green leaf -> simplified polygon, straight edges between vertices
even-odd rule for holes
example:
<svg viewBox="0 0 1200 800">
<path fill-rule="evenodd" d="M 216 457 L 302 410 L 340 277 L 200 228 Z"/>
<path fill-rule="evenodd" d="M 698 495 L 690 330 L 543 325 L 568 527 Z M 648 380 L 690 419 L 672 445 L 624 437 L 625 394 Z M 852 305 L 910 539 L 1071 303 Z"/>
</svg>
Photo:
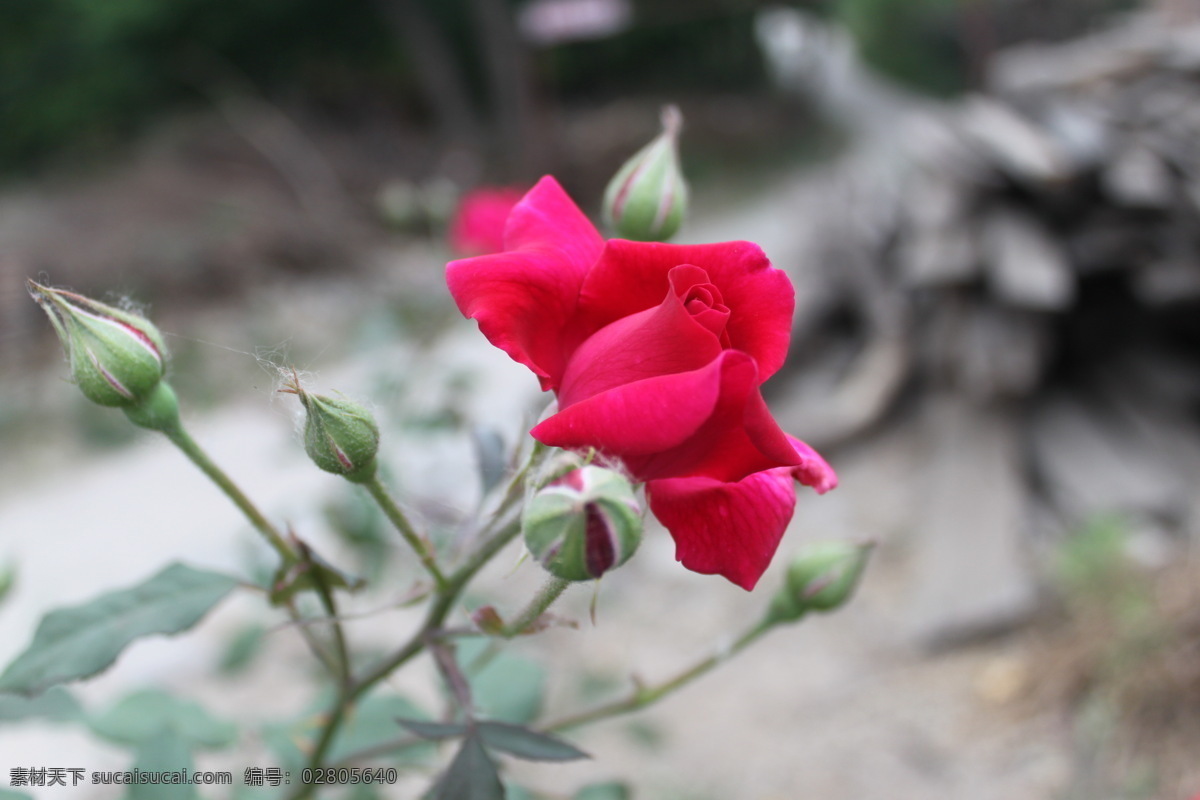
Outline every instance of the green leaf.
<svg viewBox="0 0 1200 800">
<path fill-rule="evenodd" d="M 261 732 L 263 743 L 276 757 L 279 763 L 284 769 L 299 770 L 305 765 L 307 760 L 301 747 L 309 747 L 308 740 L 316 723 L 310 715 L 303 720 L 290 723 L 286 722 L 269 723 L 264 725 Z"/>
<path fill-rule="evenodd" d="M 31 698 L 14 695 L 0 696 L 0 723 L 34 719 L 38 719 L 62 722 L 80 720 L 83 716 L 83 709 L 73 695 L 61 687 L 54 687 L 41 695 Z"/>
<path fill-rule="evenodd" d="M 545 671 L 538 663 L 503 652 L 469 676 L 474 700 L 482 716 L 519 725 L 532 721 L 540 712 L 544 691 Z M 487 644 L 484 640 L 463 642 L 458 651 L 461 664 L 470 665 Z"/>
<path fill-rule="evenodd" d="M 153 634 L 176 634 L 193 626 L 238 583 L 228 576 L 173 564 L 139 586 L 105 594 L 86 604 L 50 612 L 40 623 L 31 644 L 0 676 L 0 692 L 35 695 L 54 685 L 95 675 L 110 666 L 125 647 L 137 638 Z"/>
<path fill-rule="evenodd" d="M 438 784 L 434 800 L 505 800 L 505 791 L 495 767 L 483 746 L 481 739 L 476 735 L 468 735 L 463 741 L 461 748 Z"/>
<path fill-rule="evenodd" d="M 333 763 L 354 752 L 398 739 L 400 732 L 396 722 L 397 718 L 418 718 L 427 716 L 408 699 L 398 695 L 378 693 L 360 700 L 348 716 L 331 749 L 327 761 Z"/>
<path fill-rule="evenodd" d="M 237 631 L 229 641 L 218 665 L 220 672 L 226 675 L 235 675 L 244 671 L 260 651 L 265 640 L 266 628 L 259 624 L 250 624 Z"/>
<path fill-rule="evenodd" d="M 323 513 L 328 526 L 354 553 L 356 571 L 363 573 L 370 583 L 375 583 L 388 565 L 388 555 L 392 545 L 389 524 L 380 508 L 364 494 L 342 494 L 324 506 Z"/>
<path fill-rule="evenodd" d="M 467 725 L 459 723 L 434 723 L 418 720 L 397 718 L 396 722 L 417 736 L 421 738 L 433 741 L 439 741 L 461 736 L 467 731 Z"/>
<path fill-rule="evenodd" d="M 139 745 L 133 768 L 148 773 L 178 773 L 181 769 L 191 773 L 193 763 L 188 745 L 179 735 L 168 730 L 155 737 L 143 742 Z M 130 786 L 126 794 L 127 800 L 194 800 L 199 797 L 195 786 L 187 783 L 135 783 Z"/>
<path fill-rule="evenodd" d="M 331 748 L 327 761 L 333 762 L 360 750 L 400 739 L 403 731 L 397 724 L 397 718 L 426 720 L 429 716 L 405 697 L 387 693 L 372 693 L 359 700 L 348 715 Z M 264 726 L 263 740 L 285 768 L 301 769 L 307 761 L 305 754 L 313 745 L 333 698 L 331 693 L 324 697 L 306 713 L 290 723 L 277 723 Z M 393 762 L 423 760 L 431 753 L 432 745 L 424 742 L 403 750 L 404 758 L 393 757 Z"/>
<path fill-rule="evenodd" d="M 0 800 L 34 800 L 32 796 L 28 794 L 5 788 L 0 788 Z"/>
<path fill-rule="evenodd" d="M 479 723 L 478 728 L 481 738 L 490 749 L 502 751 L 522 759 L 538 761 L 567 761 L 589 758 L 588 754 L 559 738 L 551 735 L 534 731 L 524 727 L 504 723 L 487 721 Z"/>
<path fill-rule="evenodd" d="M 504 440 L 500 433 L 493 428 L 476 425 L 471 428 L 471 438 L 477 461 L 482 490 L 486 494 L 498 485 L 505 475 L 508 467 Z"/>
<path fill-rule="evenodd" d="M 129 694 L 106 712 L 90 721 L 90 727 L 95 734 L 116 743 L 138 745 L 167 734 L 177 737 L 189 745 L 211 748 L 227 747 L 237 739 L 237 728 L 233 723 L 215 718 L 199 705 L 155 689 L 149 689 Z"/>
<path fill-rule="evenodd" d="M 14 586 L 16 582 L 16 568 L 14 564 L 9 564 L 0 570 L 0 605 L 6 599 Z"/>
<path fill-rule="evenodd" d="M 581 789 L 573 796 L 572 800 L 630 800 L 632 794 L 627 785 L 617 782 L 604 782 L 606 783 L 591 784 Z"/>
</svg>

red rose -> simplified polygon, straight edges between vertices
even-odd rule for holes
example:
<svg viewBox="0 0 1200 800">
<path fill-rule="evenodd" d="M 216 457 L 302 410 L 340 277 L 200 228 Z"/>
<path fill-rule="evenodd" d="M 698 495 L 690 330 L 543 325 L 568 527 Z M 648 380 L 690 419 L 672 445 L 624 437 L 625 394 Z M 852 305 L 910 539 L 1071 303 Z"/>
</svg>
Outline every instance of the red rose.
<svg viewBox="0 0 1200 800">
<path fill-rule="evenodd" d="M 481 187 L 467 193 L 461 200 L 449 227 L 449 245 L 454 252 L 463 256 L 495 253 L 503 250 L 505 224 L 510 212 L 523 195 L 523 190 L 505 187 Z"/>
<path fill-rule="evenodd" d="M 750 590 L 768 565 L 795 507 L 793 479 L 824 492 L 836 486 L 835 472 L 810 447 L 782 433 L 763 401 L 759 386 L 783 365 L 789 342 L 795 294 L 786 273 L 773 268 L 758 246 L 743 241 L 698 246 L 604 240 L 552 177 L 545 177 L 515 206 L 507 222 L 503 252 L 451 262 L 446 270 L 449 288 L 463 314 L 476 320 L 488 340 L 531 369 L 558 398 L 559 411 L 530 432 L 544 444 L 571 449 L 593 448 L 621 462 L 635 479 L 646 482 L 651 509 L 676 540 L 678 560 L 693 571 L 721 575 Z"/>
</svg>

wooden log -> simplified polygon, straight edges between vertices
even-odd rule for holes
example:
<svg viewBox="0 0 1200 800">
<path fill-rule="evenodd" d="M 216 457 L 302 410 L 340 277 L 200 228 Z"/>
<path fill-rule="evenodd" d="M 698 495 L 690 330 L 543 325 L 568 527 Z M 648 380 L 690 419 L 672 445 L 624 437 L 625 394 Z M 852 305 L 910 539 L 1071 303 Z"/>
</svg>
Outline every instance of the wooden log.
<svg viewBox="0 0 1200 800">
<path fill-rule="evenodd" d="M 1071 173 L 1070 159 L 1060 146 L 1031 121 L 1006 104 L 994 99 L 978 96 L 967 100 L 963 106 L 960 121 L 963 130 L 976 145 L 981 156 L 988 159 L 1015 179 L 1024 182 L 1043 183 L 1065 181 Z"/>
<path fill-rule="evenodd" d="M 1069 521 L 1080 523 L 1097 514 L 1120 511 L 1153 517 L 1177 513 L 1181 497 L 1179 478 L 1157 448 L 1143 437 L 1139 437 L 1120 416 L 1085 393 L 1059 392 L 1039 401 L 1031 418 L 1028 436 L 1033 466 L 1046 493 Z"/>
<path fill-rule="evenodd" d="M 982 245 L 988 269 L 989 284 L 996 296 L 1003 301 L 1022 308 L 1059 311 L 1069 307 L 1075 298 L 1075 278 L 1064 252 L 1041 225 L 1027 215 L 1004 209 L 996 209 L 987 215 L 982 222 Z"/>
<path fill-rule="evenodd" d="M 980 402 L 997 398 L 1025 396 L 1036 388 L 1050 353 L 1050 343 L 1046 321 L 1043 316 L 1014 309 L 1008 309 L 965 296 L 940 298 L 927 312 L 915 315 L 925 322 L 921 332 L 921 350 L 927 380 L 937 388 L 955 390 Z"/>
<path fill-rule="evenodd" d="M 1173 179 L 1162 159 L 1152 148 L 1135 140 L 1116 153 L 1102 173 L 1102 184 L 1109 197 L 1117 204 L 1133 207 L 1164 208 L 1170 206 L 1174 199 Z"/>
</svg>

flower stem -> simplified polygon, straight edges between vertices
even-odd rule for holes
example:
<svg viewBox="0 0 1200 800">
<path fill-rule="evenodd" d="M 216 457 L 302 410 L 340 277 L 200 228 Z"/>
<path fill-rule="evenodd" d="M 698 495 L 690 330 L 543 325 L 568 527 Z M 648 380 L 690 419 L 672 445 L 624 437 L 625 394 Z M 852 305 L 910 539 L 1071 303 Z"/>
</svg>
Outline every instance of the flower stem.
<svg viewBox="0 0 1200 800">
<path fill-rule="evenodd" d="M 507 638 L 513 638 L 523 633 L 534 624 L 541 616 L 564 592 L 570 586 L 571 582 L 556 576 L 551 576 L 538 592 L 530 603 L 513 622 L 505 626 L 501 635 Z"/>
<path fill-rule="evenodd" d="M 313 569 L 312 573 L 317 592 L 329 618 L 334 644 L 337 668 L 334 673 L 339 683 L 339 691 L 344 693 L 349 690 L 352 678 L 352 670 L 349 650 L 339 615 L 335 597 L 321 569 Z M 302 545 L 307 559 L 312 556 Z"/>
<path fill-rule="evenodd" d="M 331 675 L 338 676 L 338 668 L 333 659 L 324 646 L 309 628 L 309 621 L 304 618 L 297 607 L 293 598 L 289 598 L 284 605 L 288 612 L 289 618 L 316 659 L 328 670 Z"/>
<path fill-rule="evenodd" d="M 455 571 L 444 577 L 436 588 L 423 624 L 397 651 L 356 680 L 350 681 L 331 709 L 319 736 L 307 760 L 307 767 L 314 769 L 321 767 L 351 705 L 360 697 L 427 648 L 429 644 L 440 636 L 450 611 L 474 576 L 499 552 L 520 533 L 520 515 L 516 507 L 524 495 L 523 481 L 549 449 L 536 442 L 526 462 L 511 481 L 491 520 L 478 535 L 482 542 Z M 312 796 L 316 786 L 300 785 L 289 795 L 296 800 Z"/>
<path fill-rule="evenodd" d="M 541 732 L 557 732 L 643 709 L 684 687 L 735 655 L 775 626 L 768 623 L 761 623 L 746 632 L 729 646 L 722 648 L 668 680 L 655 686 L 640 686 L 627 698 L 600 705 L 586 711 L 571 715 L 538 727 Z M 349 766 L 364 760 L 396 753 L 420 744 L 423 740 L 408 735 L 388 742 L 384 742 L 347 755 L 337 762 L 337 766 Z"/>
<path fill-rule="evenodd" d="M 364 486 L 401 535 L 418 556 L 425 568 L 433 578 L 438 589 L 445 589 L 447 585 L 446 577 L 438 566 L 430 544 L 417 533 L 406 516 L 390 493 L 376 475 L 364 482 Z"/>
<path fill-rule="evenodd" d="M 541 728 L 546 731 L 561 731 L 577 727 L 610 717 L 643 709 L 692 682 L 739 652 L 773 627 L 770 623 L 760 622 L 727 647 L 721 648 L 699 662 L 684 670 L 671 679 L 653 686 L 638 686 L 628 698 L 610 702 L 551 722 Z"/>
<path fill-rule="evenodd" d="M 401 666 L 423 651 L 442 628 L 451 609 L 473 577 L 506 545 L 520 533 L 519 515 L 505 512 L 511 502 L 503 502 L 492 522 L 484 531 L 485 541 L 458 569 L 445 578 L 445 585 L 437 589 L 423 625 L 398 651 L 351 684 L 330 711 L 320 735 L 308 759 L 308 766 L 314 769 L 321 766 L 352 703 Z M 292 798 L 311 797 L 315 786 L 298 786 Z M 520 496 L 510 492 L 511 500 Z"/>
<path fill-rule="evenodd" d="M 218 467 L 191 437 L 180 424 L 163 430 L 168 439 L 174 444 L 212 481 L 230 498 L 243 514 L 277 552 L 285 565 L 291 565 L 297 562 L 297 556 L 279 532 L 224 471 Z"/>
</svg>

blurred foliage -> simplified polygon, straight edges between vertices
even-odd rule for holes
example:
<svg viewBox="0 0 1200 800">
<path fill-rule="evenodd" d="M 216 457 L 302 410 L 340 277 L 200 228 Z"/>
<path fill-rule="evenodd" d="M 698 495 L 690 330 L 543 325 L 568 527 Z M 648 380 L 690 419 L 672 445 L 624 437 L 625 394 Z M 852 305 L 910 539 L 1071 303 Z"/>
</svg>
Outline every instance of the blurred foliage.
<svg viewBox="0 0 1200 800">
<path fill-rule="evenodd" d="M 0 724 L 35 719 L 54 722 L 73 722 L 83 719 L 85 712 L 76 698 L 65 687 L 54 687 L 39 695 L 32 697 L 10 694 L 0 695 Z"/>
<path fill-rule="evenodd" d="M 541 710 L 546 689 L 546 675 L 544 667 L 537 662 L 489 647 L 489 642 L 482 639 L 468 639 L 459 644 L 457 657 L 469 678 L 472 694 L 482 718 L 517 724 L 530 723 Z"/>
<path fill-rule="evenodd" d="M 154 0 L 7 0 L 0 4 L 0 117 L 5 120 L 5 136 L 0 139 L 0 172 L 26 171 L 60 152 L 102 153 L 136 134 L 139 128 L 162 111 L 208 102 L 206 96 L 234 85 L 300 101 L 344 117 L 358 110 L 384 107 L 421 114 L 424 106 L 401 38 L 382 12 L 395 0 L 247 0 L 234 4 L 181 0 L 165 3 Z M 559 101 L 577 97 L 607 99 L 637 93 L 740 90 L 762 84 L 763 70 L 751 29 L 756 0 L 711 0 L 701 3 L 640 0 L 635 6 L 636 26 L 610 39 L 561 45 L 534 55 L 535 78 Z M 486 106 L 485 65 L 481 62 L 480 31 L 469 0 L 415 0 L 459 63 L 476 106 Z"/>
<path fill-rule="evenodd" d="M 1169 627 L 1156 606 L 1152 575 L 1128 556 L 1131 522 L 1117 514 L 1102 514 L 1090 519 L 1062 545 L 1056 565 L 1058 578 L 1069 613 L 1080 624 L 1090 630 L 1102 630 L 1103 647 L 1097 654 L 1095 678 L 1102 684 L 1127 672 L 1162 645 L 1170 635 Z"/>
<path fill-rule="evenodd" d="M 593 41 L 578 42 L 546 51 L 542 63 L 545 79 L 554 85 L 561 97 L 580 99 L 611 99 L 636 93 L 677 94 L 694 91 L 711 92 L 744 91 L 763 86 L 766 76 L 753 31 L 754 10 L 769 3 L 727 1 L 696 3 L 641 0 L 635 3 L 635 26 L 620 35 Z"/>
<path fill-rule="evenodd" d="M 378 580 L 388 565 L 388 557 L 392 542 L 386 519 L 376 504 L 372 503 L 364 494 L 356 493 L 338 494 L 323 506 L 323 514 L 328 525 L 343 543 L 349 546 L 354 558 L 354 569 L 363 574 L 372 583 Z"/>
<path fill-rule="evenodd" d="M 1068 601 L 1091 607 L 1098 606 L 1107 614 L 1119 617 L 1128 616 L 1128 609 L 1142 607 L 1147 590 L 1147 576 L 1132 564 L 1126 553 L 1130 524 L 1124 517 L 1114 514 L 1102 514 L 1089 519 L 1062 544 L 1056 562 L 1056 573 Z"/>
<path fill-rule="evenodd" d="M 66 146 L 92 148 L 110 145 L 126 137 L 153 113 L 171 105 L 196 98 L 197 87 L 223 78 L 211 74 L 214 63 L 236 72 L 262 87 L 305 80 L 311 88 L 337 93 L 349 91 L 363 72 L 381 75 L 393 67 L 390 38 L 368 0 L 243 0 L 237 3 L 213 3 L 206 0 L 104 0 L 6 0 L 0 4 L 0 118 L 5 119 L 5 135 L 0 138 L 0 169 L 11 170 Z"/>
<path fill-rule="evenodd" d="M 9 563 L 0 568 L 0 604 L 2 604 L 8 597 L 16 582 L 17 571 L 15 564 Z"/>
<path fill-rule="evenodd" d="M 5 136 L 0 139 L 0 173 L 27 170 L 59 152 L 102 152 L 126 140 L 158 113 L 198 102 L 233 85 L 299 101 L 343 119 L 386 110 L 420 122 L 429 105 L 388 8 L 409 2 L 423 14 L 461 71 L 472 104 L 487 109 L 489 84 L 478 4 L 470 0 L 247 0 L 216 4 L 207 0 L 6 0 L 0 4 L 0 118 L 5 119 Z M 560 103 L 601 102 L 632 95 L 671 96 L 756 91 L 766 87 L 764 69 L 753 31 L 755 12 L 778 0 L 633 0 L 634 25 L 617 36 L 558 45 L 529 54 L 540 97 Z M 1048 30 L 1059 36 L 1080 30 L 1099 13 L 1130 7 L 1132 0 L 793 0 L 792 5 L 821 13 L 846 26 L 855 37 L 865 60 L 882 72 L 915 88 L 945 94 L 967 88 L 978 75 L 981 59 L 995 47 Z M 515 10 L 523 1 L 506 0 Z"/>
<path fill-rule="evenodd" d="M 846 28 L 854 38 L 864 61 L 883 74 L 913 87 L 939 94 L 948 94 L 964 90 L 969 79 L 967 56 L 955 24 L 956 12 L 973 0 L 838 0 L 833 4 L 832 17 Z"/>
<path fill-rule="evenodd" d="M 237 737 L 237 727 L 234 723 L 215 717 L 194 701 L 178 697 L 158 689 L 142 689 L 125 696 L 104 712 L 92 716 L 87 720 L 91 731 L 107 741 L 136 748 L 170 734 L 178 737 L 189 752 L 193 748 L 221 749 L 232 745 Z"/>
<path fill-rule="evenodd" d="M 830 0 L 822 4 L 831 18 L 845 27 L 855 40 L 864 61 L 879 72 L 910 88 L 938 95 L 951 95 L 980 86 L 990 53 L 1014 43 L 1028 40 L 1051 41 L 1081 34 L 1107 16 L 1139 5 L 1135 0 Z"/>
<path fill-rule="evenodd" d="M 230 638 L 227 642 L 223 653 L 218 664 L 219 671 L 225 675 L 236 675 L 245 671 L 262 651 L 267 632 L 266 626 L 256 623 L 252 623 L 239 628 Z"/>
<path fill-rule="evenodd" d="M 1110 797 L 1132 800 L 1154 796 L 1175 796 L 1163 789 L 1195 771 L 1195 744 L 1200 734 L 1200 587 L 1195 557 L 1180 557 L 1154 570 L 1138 564 L 1129 554 L 1136 522 L 1118 515 L 1099 515 L 1087 521 L 1060 547 L 1054 570 L 1065 613 L 1047 633 L 1039 652 L 1035 695 L 1043 708 L 1048 697 L 1073 709 L 1078 765 L 1063 798 Z"/>
</svg>

